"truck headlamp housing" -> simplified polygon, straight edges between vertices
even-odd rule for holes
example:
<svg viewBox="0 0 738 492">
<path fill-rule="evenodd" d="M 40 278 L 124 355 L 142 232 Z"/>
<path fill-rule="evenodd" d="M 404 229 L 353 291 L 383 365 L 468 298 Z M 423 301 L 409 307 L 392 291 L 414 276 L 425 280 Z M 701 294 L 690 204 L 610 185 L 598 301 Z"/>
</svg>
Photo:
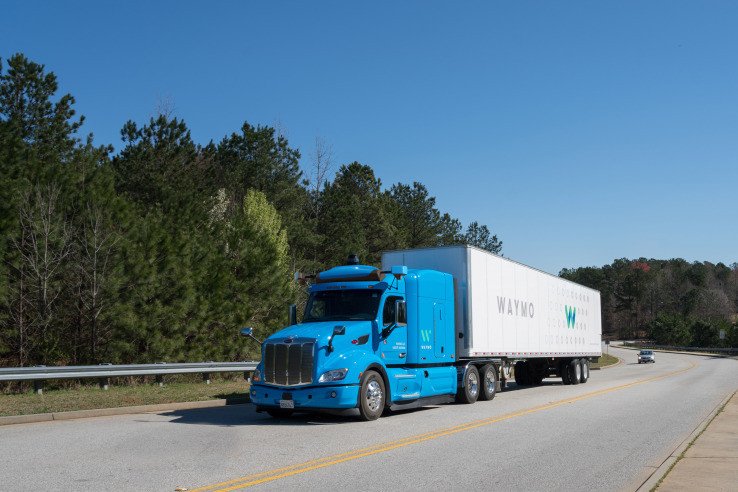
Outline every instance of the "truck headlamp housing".
<svg viewBox="0 0 738 492">
<path fill-rule="evenodd" d="M 326 372 L 321 375 L 318 381 L 320 383 L 331 382 L 341 380 L 345 378 L 348 372 L 348 368 L 342 368 L 340 369 L 331 370 Z"/>
<path fill-rule="evenodd" d="M 251 377 L 251 381 L 254 382 L 260 382 L 261 380 L 261 376 L 260 371 L 259 369 L 255 369 Z"/>
</svg>

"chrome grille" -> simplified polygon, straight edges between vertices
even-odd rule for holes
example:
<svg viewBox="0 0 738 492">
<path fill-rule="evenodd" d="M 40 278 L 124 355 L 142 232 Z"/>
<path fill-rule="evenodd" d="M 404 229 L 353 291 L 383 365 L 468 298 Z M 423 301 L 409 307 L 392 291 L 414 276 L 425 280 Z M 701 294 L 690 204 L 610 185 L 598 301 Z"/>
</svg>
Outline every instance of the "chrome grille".
<svg viewBox="0 0 738 492">
<path fill-rule="evenodd" d="M 284 386 L 292 386 L 312 383 L 313 361 L 313 355 L 314 341 L 302 342 L 298 340 L 291 343 L 265 343 L 264 358 L 264 382 Z"/>
</svg>

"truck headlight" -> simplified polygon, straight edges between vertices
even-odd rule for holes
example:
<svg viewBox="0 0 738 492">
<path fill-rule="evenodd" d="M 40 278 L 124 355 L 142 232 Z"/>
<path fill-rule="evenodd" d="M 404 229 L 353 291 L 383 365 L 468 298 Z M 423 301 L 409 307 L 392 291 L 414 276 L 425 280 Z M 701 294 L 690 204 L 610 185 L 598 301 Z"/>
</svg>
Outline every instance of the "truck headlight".
<svg viewBox="0 0 738 492">
<path fill-rule="evenodd" d="M 337 369 L 328 371 L 322 374 L 319 379 L 318 382 L 322 383 L 336 381 L 344 379 L 346 376 L 349 368 L 343 368 L 341 369 Z"/>
<path fill-rule="evenodd" d="M 261 375 L 259 370 L 257 368 L 253 373 L 251 377 L 251 381 L 253 382 L 257 382 L 261 381 Z"/>
</svg>

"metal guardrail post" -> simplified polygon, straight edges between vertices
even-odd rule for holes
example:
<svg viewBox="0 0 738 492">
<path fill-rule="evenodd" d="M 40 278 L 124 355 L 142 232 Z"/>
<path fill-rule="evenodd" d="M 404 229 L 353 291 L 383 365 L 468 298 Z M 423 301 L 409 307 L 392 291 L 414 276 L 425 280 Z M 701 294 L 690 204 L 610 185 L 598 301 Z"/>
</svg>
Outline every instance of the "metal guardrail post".
<svg viewBox="0 0 738 492">
<path fill-rule="evenodd" d="M 202 375 L 204 383 L 207 385 L 211 384 L 210 375 L 209 373 L 203 373 Z"/>
<path fill-rule="evenodd" d="M 156 375 L 155 378 L 155 380 L 159 387 L 163 387 L 164 385 L 164 376 L 162 375 Z"/>
<path fill-rule="evenodd" d="M 42 395 L 43 394 L 43 390 L 44 380 L 40 379 L 34 381 L 34 393 L 38 395 Z M 47 366 L 43 365 L 38 365 L 33 367 L 41 368 L 45 368 Z"/>
<path fill-rule="evenodd" d="M 109 386 L 110 382 L 109 378 L 105 377 L 99 379 L 99 386 L 102 390 L 106 391 L 109 390 Z"/>
</svg>

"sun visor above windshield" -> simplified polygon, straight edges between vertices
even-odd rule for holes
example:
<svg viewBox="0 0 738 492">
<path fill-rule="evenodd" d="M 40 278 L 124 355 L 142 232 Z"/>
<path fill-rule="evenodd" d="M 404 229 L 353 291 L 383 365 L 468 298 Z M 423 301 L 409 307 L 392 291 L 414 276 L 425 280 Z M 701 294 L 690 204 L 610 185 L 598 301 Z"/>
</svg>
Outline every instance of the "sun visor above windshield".
<svg viewBox="0 0 738 492">
<path fill-rule="evenodd" d="M 370 282 L 374 281 L 378 282 L 383 280 L 385 276 L 383 272 L 376 268 L 371 266 L 361 265 L 348 265 L 335 267 L 320 273 L 316 276 L 316 283 L 343 282 Z"/>
</svg>

